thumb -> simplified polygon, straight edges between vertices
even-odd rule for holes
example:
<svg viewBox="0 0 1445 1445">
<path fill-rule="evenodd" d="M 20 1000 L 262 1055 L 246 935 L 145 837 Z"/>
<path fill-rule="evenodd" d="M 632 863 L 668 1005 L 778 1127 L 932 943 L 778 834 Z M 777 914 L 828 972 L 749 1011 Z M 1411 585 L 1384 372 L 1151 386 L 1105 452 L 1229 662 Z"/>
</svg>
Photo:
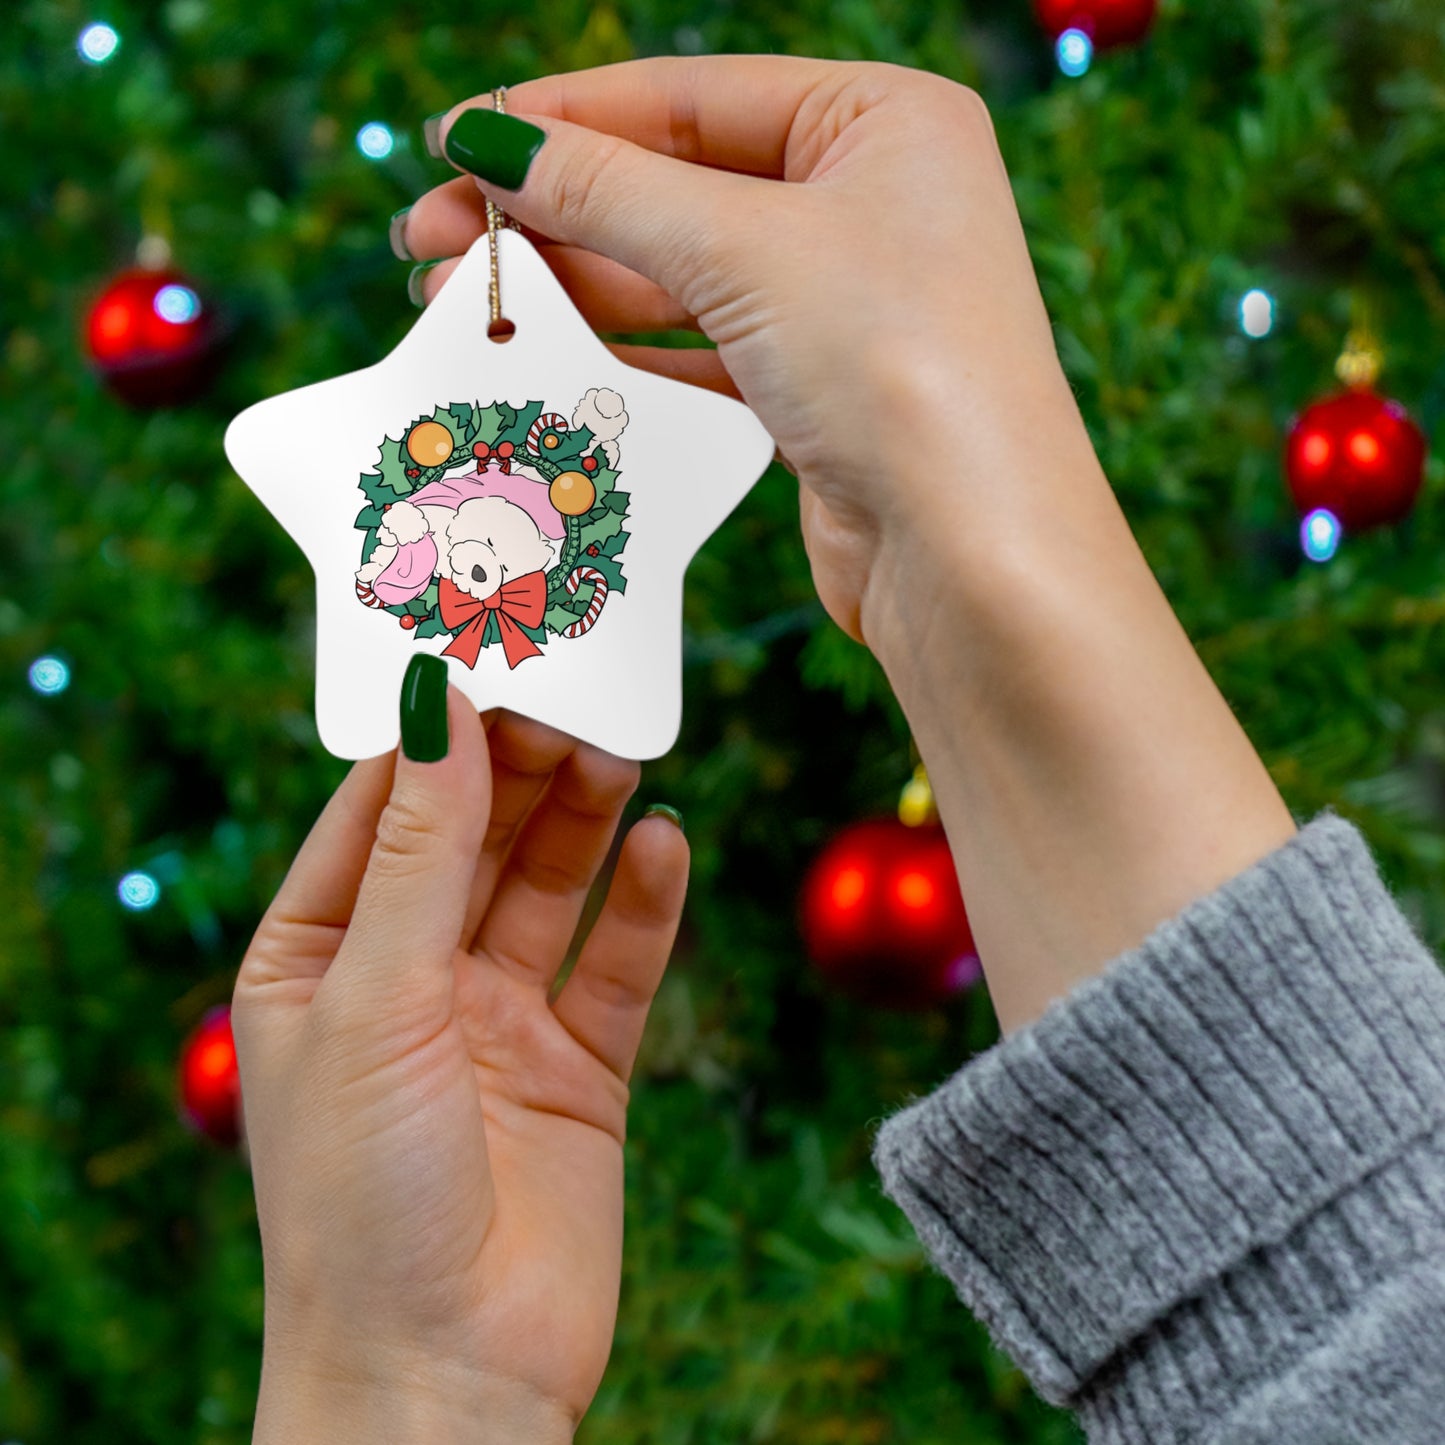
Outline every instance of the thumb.
<svg viewBox="0 0 1445 1445">
<path fill-rule="evenodd" d="M 501 114 L 486 106 L 471 106 L 447 115 L 440 129 L 440 150 L 449 161 L 476 177 L 482 190 L 520 224 L 543 236 L 606 256 L 658 284 L 695 315 L 701 303 L 694 294 L 700 280 L 716 275 L 721 261 L 748 249 L 741 229 L 763 212 L 769 182 L 664 156 L 621 138 L 549 116 Z"/>
<path fill-rule="evenodd" d="M 365 992 L 370 1009 L 385 1008 L 395 1017 L 421 1011 L 431 1019 L 438 1004 L 450 1007 L 453 956 L 459 945 L 472 883 L 491 810 L 491 772 L 485 732 L 478 714 L 460 690 L 447 686 L 447 663 L 438 657 L 422 653 L 411 660 L 402 686 L 402 737 L 389 796 L 378 820 L 375 837 L 346 936 L 327 975 L 343 993 Z"/>
</svg>

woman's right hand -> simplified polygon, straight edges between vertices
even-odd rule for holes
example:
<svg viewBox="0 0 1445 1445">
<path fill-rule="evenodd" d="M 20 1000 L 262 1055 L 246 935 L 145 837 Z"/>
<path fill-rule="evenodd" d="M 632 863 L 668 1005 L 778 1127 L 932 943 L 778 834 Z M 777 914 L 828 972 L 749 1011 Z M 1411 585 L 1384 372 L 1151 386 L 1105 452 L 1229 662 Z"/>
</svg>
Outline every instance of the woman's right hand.
<svg viewBox="0 0 1445 1445">
<path fill-rule="evenodd" d="M 734 56 L 646 60 L 532 81 L 509 89 L 506 106 L 547 133 L 518 192 L 462 177 L 424 196 L 409 214 L 404 239 L 415 257 L 459 256 L 485 228 L 483 189 L 532 234 L 588 320 L 601 332 L 700 327 L 717 351 L 614 348 L 629 363 L 740 394 L 763 421 L 801 482 L 802 528 L 819 596 L 836 622 L 877 654 L 927 762 L 1000 1020 L 1007 1030 L 1028 1020 L 1182 908 L 1282 843 L 1295 828 L 1265 768 L 1191 647 L 1129 531 L 1063 374 L 991 123 L 980 97 L 935 75 L 886 65 Z M 467 106 L 491 107 L 481 95 L 441 119 L 444 137 Z M 426 272 L 433 295 L 447 267 Z"/>
<path fill-rule="evenodd" d="M 982 527 L 990 511 L 1003 519 L 1060 473 L 1085 467 L 1103 480 L 1062 370 L 988 112 L 976 93 L 935 75 L 894 66 L 769 56 L 642 60 L 531 81 L 508 89 L 507 112 L 541 126 L 547 136 L 517 192 L 465 175 L 422 196 L 405 218 L 404 245 L 417 258 L 459 257 L 485 229 L 485 195 L 525 227 L 594 329 L 617 333 L 699 328 L 718 350 L 613 346 L 627 363 L 739 395 L 759 416 L 800 481 L 804 537 L 821 601 L 847 633 L 874 645 L 869 586 L 896 602 L 898 576 L 916 577 L 917 554 L 949 516 Z M 442 141 L 464 109 L 493 103 L 483 94 L 456 107 L 440 121 Z M 423 273 L 427 300 L 444 284 L 453 262 Z"/>
</svg>

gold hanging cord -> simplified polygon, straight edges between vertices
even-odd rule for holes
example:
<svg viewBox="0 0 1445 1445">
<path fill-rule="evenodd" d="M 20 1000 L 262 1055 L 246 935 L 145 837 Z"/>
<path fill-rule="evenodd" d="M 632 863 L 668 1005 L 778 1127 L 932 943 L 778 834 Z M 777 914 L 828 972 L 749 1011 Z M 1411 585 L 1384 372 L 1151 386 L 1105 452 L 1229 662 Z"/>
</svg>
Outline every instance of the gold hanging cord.
<svg viewBox="0 0 1445 1445">
<path fill-rule="evenodd" d="M 490 260 L 490 323 L 487 334 L 497 340 L 509 339 L 511 328 L 502 324 L 499 263 L 498 230 L 507 227 L 516 228 L 516 223 L 510 220 L 500 206 L 487 197 L 486 210 Z M 505 86 L 495 88 L 492 94 L 494 110 L 505 115 Z"/>
</svg>

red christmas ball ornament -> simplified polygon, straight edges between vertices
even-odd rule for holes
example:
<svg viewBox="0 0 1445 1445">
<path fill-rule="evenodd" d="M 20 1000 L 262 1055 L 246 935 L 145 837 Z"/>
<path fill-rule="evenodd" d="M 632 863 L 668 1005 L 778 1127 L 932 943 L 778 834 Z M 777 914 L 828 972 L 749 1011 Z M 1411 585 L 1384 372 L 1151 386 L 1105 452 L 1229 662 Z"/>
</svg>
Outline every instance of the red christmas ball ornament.
<svg viewBox="0 0 1445 1445">
<path fill-rule="evenodd" d="M 399 619 L 401 628 L 407 631 L 413 630 L 417 625 L 417 620 L 416 616 L 410 613 L 403 613 Z"/>
<path fill-rule="evenodd" d="M 222 1005 L 208 1011 L 183 1045 L 179 1063 L 178 1084 L 183 1120 L 199 1132 L 227 1147 L 234 1147 L 240 1141 L 240 1080 L 230 1020 L 230 1006 Z"/>
<path fill-rule="evenodd" d="M 121 274 L 102 293 L 92 306 L 85 321 L 87 354 L 110 389 L 128 403 L 143 408 L 178 403 L 198 395 L 213 378 L 218 355 L 216 320 L 194 286 L 182 275 L 172 270 L 136 269 Z"/>
<path fill-rule="evenodd" d="M 1040 23 L 1048 35 L 1055 40 L 1068 30 L 1077 29 L 1087 35 L 1096 51 L 1137 43 L 1146 36 L 1153 24 L 1157 11 L 1157 0 L 1035 0 L 1035 9 Z"/>
<path fill-rule="evenodd" d="M 980 978 L 981 970 L 943 828 L 935 824 L 912 828 L 894 819 L 874 819 L 853 824 L 836 836 L 817 857 L 805 878 L 801 899 L 802 930 L 811 962 L 835 988 L 861 1002 L 884 1008 L 915 1010 L 937 1006 Z"/>
<path fill-rule="evenodd" d="M 1383 397 L 1368 387 L 1357 387 L 1307 406 L 1292 424 L 1286 441 L 1285 468 L 1289 490 L 1302 517 L 1322 507 L 1332 513 L 1347 533 L 1396 522 L 1408 515 L 1422 486 L 1427 446 L 1424 434 L 1398 402 Z"/>
<path fill-rule="evenodd" d="M 598 467 L 597 459 L 593 456 L 588 456 L 581 459 L 581 465 L 584 470 L 590 473 L 596 471 Z"/>
</svg>

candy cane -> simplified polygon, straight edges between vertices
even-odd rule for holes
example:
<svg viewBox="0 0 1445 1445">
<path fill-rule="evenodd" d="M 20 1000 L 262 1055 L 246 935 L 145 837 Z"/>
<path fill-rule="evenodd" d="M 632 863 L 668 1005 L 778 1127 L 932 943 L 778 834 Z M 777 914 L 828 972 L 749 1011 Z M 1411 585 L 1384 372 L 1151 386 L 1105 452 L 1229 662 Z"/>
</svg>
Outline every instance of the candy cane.
<svg viewBox="0 0 1445 1445">
<path fill-rule="evenodd" d="M 566 419 L 561 415 L 550 413 L 542 413 L 534 420 L 528 431 L 525 444 L 528 451 L 540 456 L 542 452 L 541 436 L 545 431 L 551 430 L 560 434 L 568 430 Z"/>
<path fill-rule="evenodd" d="M 384 605 L 380 599 L 376 597 L 370 586 L 359 579 L 356 583 L 356 594 L 367 608 L 380 608 Z"/>
<path fill-rule="evenodd" d="M 608 594 L 608 584 L 604 575 L 596 569 L 581 564 L 573 569 L 566 580 L 567 590 L 574 596 L 582 582 L 591 582 L 595 589 L 584 616 L 563 631 L 563 637 L 570 638 L 581 636 L 591 629 L 600 615 Z"/>
</svg>

